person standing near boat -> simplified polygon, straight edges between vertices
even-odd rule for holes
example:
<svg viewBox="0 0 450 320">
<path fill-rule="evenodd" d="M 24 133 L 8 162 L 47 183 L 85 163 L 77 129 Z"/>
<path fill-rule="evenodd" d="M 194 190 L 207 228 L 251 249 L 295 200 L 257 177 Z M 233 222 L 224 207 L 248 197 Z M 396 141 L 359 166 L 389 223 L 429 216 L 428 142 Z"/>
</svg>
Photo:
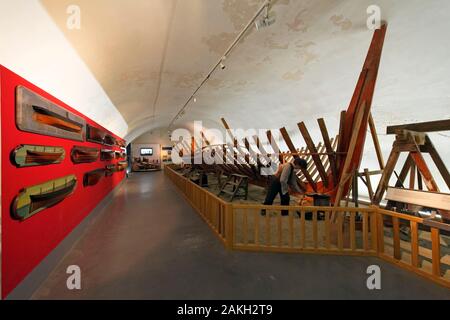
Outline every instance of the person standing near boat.
<svg viewBox="0 0 450 320">
<path fill-rule="evenodd" d="M 298 193 L 303 193 L 303 192 L 298 185 L 297 180 L 296 171 L 303 169 L 307 169 L 307 163 L 304 159 L 296 158 L 293 163 L 281 164 L 278 169 L 273 178 L 267 193 L 266 198 L 263 205 L 272 205 L 277 195 L 280 194 L 281 202 L 281 206 L 288 206 L 290 203 L 289 186 L 294 191 Z M 290 212 L 287 210 L 283 210 L 282 213 L 283 216 L 287 216 Z M 262 210 L 261 213 L 263 216 L 266 214 L 266 210 Z"/>
</svg>

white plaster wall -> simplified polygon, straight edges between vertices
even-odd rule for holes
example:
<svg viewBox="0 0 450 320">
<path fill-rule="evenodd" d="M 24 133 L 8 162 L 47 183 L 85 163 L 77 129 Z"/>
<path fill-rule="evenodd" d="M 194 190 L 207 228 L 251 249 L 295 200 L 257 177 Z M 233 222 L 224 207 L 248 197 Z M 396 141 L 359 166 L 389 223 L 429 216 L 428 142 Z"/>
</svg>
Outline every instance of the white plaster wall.
<svg viewBox="0 0 450 320">
<path fill-rule="evenodd" d="M 128 126 L 122 116 L 110 100 L 96 79 L 44 9 L 38 0 L 0 0 L 0 63 L 43 89 L 100 124 L 114 133 L 122 137 L 127 133 Z"/>
</svg>

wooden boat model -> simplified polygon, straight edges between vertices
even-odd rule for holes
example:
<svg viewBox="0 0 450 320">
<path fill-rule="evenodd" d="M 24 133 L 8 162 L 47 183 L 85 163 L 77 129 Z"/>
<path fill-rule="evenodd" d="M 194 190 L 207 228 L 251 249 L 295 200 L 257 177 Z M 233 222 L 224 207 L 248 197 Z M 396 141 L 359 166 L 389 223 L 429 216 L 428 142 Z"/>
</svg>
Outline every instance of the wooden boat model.
<svg viewBox="0 0 450 320">
<path fill-rule="evenodd" d="M 114 160 L 115 156 L 115 151 L 113 150 L 101 150 L 101 160 L 104 161 L 109 161 Z"/>
<path fill-rule="evenodd" d="M 100 151 L 96 148 L 92 148 L 76 146 L 72 148 L 71 156 L 72 162 L 76 164 L 85 163 L 91 163 L 97 161 L 99 157 Z"/>
<path fill-rule="evenodd" d="M 117 166 L 114 164 L 110 165 L 108 165 L 105 167 L 106 171 L 105 172 L 105 176 L 108 177 L 112 176 L 116 171 L 117 173 Z"/>
<path fill-rule="evenodd" d="M 21 145 L 14 149 L 11 155 L 11 161 L 18 167 L 26 167 L 46 165 L 61 163 L 65 157 L 65 152 L 64 148 L 60 147 L 43 146 L 27 145 Z"/>
<path fill-rule="evenodd" d="M 93 186 L 97 185 L 100 181 L 105 175 L 106 170 L 104 169 L 96 169 L 98 170 L 91 171 L 86 173 L 83 178 L 83 183 L 84 187 Z"/>
<path fill-rule="evenodd" d="M 115 158 L 119 160 L 125 159 L 126 158 L 126 154 L 125 152 L 117 151 L 115 153 Z"/>
<path fill-rule="evenodd" d="M 82 117 L 77 115 L 23 86 L 17 86 L 16 91 L 16 111 L 15 115 L 17 128 L 22 131 L 44 135 L 79 141 L 84 141 L 86 120 Z"/>
<path fill-rule="evenodd" d="M 117 146 L 123 148 L 127 147 L 126 146 L 126 144 L 125 140 L 119 139 L 117 141 Z"/>
<path fill-rule="evenodd" d="M 86 137 L 87 141 L 93 142 L 96 143 L 103 144 L 106 134 L 106 132 L 98 128 L 92 126 L 88 124 L 86 128 Z"/>
<path fill-rule="evenodd" d="M 35 112 L 34 116 L 35 120 L 41 123 L 68 131 L 78 133 L 82 132 L 83 124 L 74 121 L 68 118 L 66 118 L 56 113 L 44 108 L 38 106 L 32 105 Z"/>
<path fill-rule="evenodd" d="M 59 159 L 63 154 L 63 152 L 58 152 L 54 153 L 48 152 L 43 152 L 33 151 L 27 150 L 26 164 L 27 163 L 34 163 L 36 162 L 42 164 L 52 163 Z"/>
<path fill-rule="evenodd" d="M 77 183 L 76 177 L 72 175 L 63 178 L 50 181 L 43 184 L 24 189 L 15 199 L 12 208 L 12 217 L 17 220 L 23 220 L 27 219 L 41 211 L 52 207 L 63 201 L 72 194 L 75 190 Z"/>
<path fill-rule="evenodd" d="M 106 134 L 104 139 L 103 142 L 105 145 L 114 146 L 117 144 L 117 140 L 112 136 L 108 134 Z"/>
<path fill-rule="evenodd" d="M 117 171 L 120 172 L 126 170 L 128 167 L 128 162 L 126 161 L 121 161 L 117 163 Z"/>
</svg>

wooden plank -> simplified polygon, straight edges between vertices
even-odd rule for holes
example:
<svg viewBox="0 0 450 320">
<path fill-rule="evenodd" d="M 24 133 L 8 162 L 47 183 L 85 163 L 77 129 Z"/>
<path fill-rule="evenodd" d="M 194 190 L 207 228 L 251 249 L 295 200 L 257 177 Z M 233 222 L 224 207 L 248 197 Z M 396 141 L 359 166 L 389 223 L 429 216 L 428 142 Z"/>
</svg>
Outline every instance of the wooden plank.
<svg viewBox="0 0 450 320">
<path fill-rule="evenodd" d="M 450 119 L 446 120 L 442 120 L 427 122 L 408 124 L 404 125 L 392 126 L 387 127 L 387 135 L 395 134 L 399 131 L 403 130 L 407 130 L 419 132 L 429 132 L 450 131 Z"/>
<path fill-rule="evenodd" d="M 255 245 L 259 246 L 260 242 L 259 240 L 260 224 L 260 211 L 259 213 L 256 209 L 254 212 L 254 219 L 255 229 L 254 227 L 255 235 L 254 233 L 255 241 Z"/>
<path fill-rule="evenodd" d="M 419 248 L 418 227 L 418 223 L 411 220 L 410 224 L 411 234 L 411 260 L 412 266 L 418 268 L 419 266 Z"/>
<path fill-rule="evenodd" d="M 341 212 L 337 215 L 339 215 L 337 225 L 338 246 L 339 251 L 343 251 L 344 247 L 343 234 L 343 220 L 344 222 L 343 213 Z"/>
<path fill-rule="evenodd" d="M 372 113 L 370 113 L 369 118 L 369 124 L 370 130 L 376 153 L 378 162 L 381 170 L 385 169 L 385 165 L 381 148 L 374 120 L 373 119 Z"/>
<path fill-rule="evenodd" d="M 268 212 L 266 212 L 265 220 L 266 236 L 266 244 L 267 246 L 271 246 L 272 245 L 271 240 L 271 220 L 270 213 Z"/>
<path fill-rule="evenodd" d="M 417 205 L 432 208 L 444 210 L 450 210 L 450 194 L 439 193 L 435 192 L 429 192 L 397 188 L 388 188 L 386 199 L 398 202 Z"/>
<path fill-rule="evenodd" d="M 384 224 L 383 217 L 382 215 L 377 213 L 376 216 L 377 225 L 377 229 L 378 235 L 377 234 L 378 244 L 378 252 L 382 254 L 383 252 L 384 254 Z"/>
<path fill-rule="evenodd" d="M 318 152 L 316 147 L 304 122 L 300 122 L 302 123 L 298 123 L 298 127 L 304 139 L 309 150 L 312 154 L 312 158 L 316 167 L 325 186 L 328 187 L 328 177 L 322 162 L 320 158 L 320 156 L 313 154 Z"/>
<path fill-rule="evenodd" d="M 281 247 L 282 247 L 282 240 L 283 236 L 282 229 L 282 218 L 281 213 L 280 211 L 277 215 L 277 221 L 278 239 L 278 246 Z"/>
<path fill-rule="evenodd" d="M 363 215 L 363 247 L 365 251 L 368 251 L 369 249 L 369 216 L 368 212 L 364 212 Z"/>
<path fill-rule="evenodd" d="M 351 174 L 358 170 L 361 163 L 368 128 L 369 116 L 371 112 L 372 103 L 384 42 L 387 29 L 387 25 L 383 24 L 380 28 L 375 31 L 371 43 L 367 56 L 349 106 L 346 116 L 344 131 L 340 137 L 343 147 L 343 151 L 347 152 L 347 155 L 340 165 L 340 171 L 341 181 L 347 174 Z M 348 192 L 349 185 L 346 184 L 338 197 L 339 202 L 340 196 Z M 347 169 L 345 163 L 349 161 Z M 357 140 L 352 143 L 353 139 Z"/>
<path fill-rule="evenodd" d="M 351 212 L 350 215 L 350 240 L 351 250 L 354 251 L 356 250 L 356 214 L 355 212 Z"/>
<path fill-rule="evenodd" d="M 440 249 L 440 233 L 439 229 L 433 228 L 431 229 L 432 247 L 432 264 L 433 276 L 440 277 L 441 277 L 440 262 L 441 258 Z"/>
<path fill-rule="evenodd" d="M 268 140 L 273 150 L 276 154 L 278 154 L 279 159 L 280 163 L 283 163 L 283 156 L 281 153 L 281 151 L 277 143 L 273 137 L 273 135 L 271 131 L 269 129 L 266 133 Z"/>
<path fill-rule="evenodd" d="M 376 210 L 375 210 L 371 212 L 369 217 L 370 219 L 370 225 L 371 245 L 371 249 L 376 252 L 378 251 L 378 241 L 377 222 L 377 217 Z"/>
<path fill-rule="evenodd" d="M 290 247 L 294 247 L 295 230 L 294 225 L 294 213 L 291 211 L 289 211 L 289 245 Z"/>
<path fill-rule="evenodd" d="M 439 188 L 436 182 L 433 177 L 431 172 L 422 155 L 420 152 L 412 152 L 411 155 L 420 172 L 423 179 L 429 191 L 432 191 L 439 192 Z"/>
<path fill-rule="evenodd" d="M 201 132 L 201 136 L 203 140 L 207 146 L 210 146 L 211 144 L 207 138 L 206 137 L 206 136 L 202 130 Z"/>
<path fill-rule="evenodd" d="M 346 111 L 344 110 L 345 111 L 341 111 L 340 117 L 339 134 L 339 138 L 337 150 L 338 154 L 337 155 L 337 161 L 338 177 L 339 179 L 339 174 L 343 156 L 342 154 L 345 150 L 343 141 L 342 140 L 344 135 L 346 116 Z"/>
<path fill-rule="evenodd" d="M 415 188 L 416 172 L 416 168 L 415 164 L 413 164 L 410 169 L 410 175 L 409 188 L 410 190 L 414 190 Z"/>
<path fill-rule="evenodd" d="M 368 190 L 369 196 L 371 203 L 373 203 L 374 193 L 371 181 L 371 177 L 368 169 L 367 168 L 364 170 L 364 174 L 366 179 L 366 185 Z"/>
<path fill-rule="evenodd" d="M 318 213 L 317 211 L 313 211 L 313 244 L 315 249 L 317 249 L 319 247 L 318 238 Z"/>
<path fill-rule="evenodd" d="M 332 143 L 329 136 L 326 124 L 323 118 L 319 118 L 318 121 L 319 126 L 325 146 L 328 154 L 328 158 L 333 179 L 334 183 L 333 183 L 335 186 L 338 180 L 338 172 L 336 160 L 336 154 L 332 146 Z"/>
<path fill-rule="evenodd" d="M 450 190 L 450 174 L 445 164 L 428 135 L 426 137 L 426 142 L 425 147 L 435 164 L 448 187 Z"/>
<path fill-rule="evenodd" d="M 324 164 L 326 157 L 324 154 L 325 150 L 326 152 L 326 147 L 320 142 L 317 146 L 318 153 L 316 155 L 320 160 L 325 171 L 325 166 Z M 320 172 L 318 175 L 318 167 L 316 166 L 314 161 L 313 160 L 311 168 L 309 169 L 309 173 L 316 183 L 321 179 Z M 316 176 L 317 174 L 317 178 Z"/>
<path fill-rule="evenodd" d="M 419 190 L 423 190 L 423 180 L 420 172 L 418 168 L 417 169 L 417 178 L 418 188 Z"/>
<path fill-rule="evenodd" d="M 300 233 L 301 245 L 302 248 L 306 248 L 306 226 L 305 211 L 301 211 L 300 229 Z"/>
<path fill-rule="evenodd" d="M 400 153 L 394 149 L 393 148 L 389 157 L 385 168 L 376 191 L 375 194 L 373 202 L 374 205 L 378 205 L 380 204 L 385 192 L 388 187 L 388 184 L 391 177 L 394 171 L 396 165 L 400 156 Z"/>
<path fill-rule="evenodd" d="M 397 217 L 392 217 L 393 227 L 393 240 L 394 254 L 394 258 L 397 260 L 401 260 L 401 256 L 400 237 L 399 218 Z"/>
<path fill-rule="evenodd" d="M 243 213 L 243 240 L 244 244 L 248 244 L 248 211 L 245 209 Z"/>
<path fill-rule="evenodd" d="M 330 249 L 331 247 L 331 213 L 328 211 L 326 211 L 325 214 L 325 231 L 326 243 L 325 245 L 327 249 Z"/>
<path fill-rule="evenodd" d="M 344 165 L 341 171 L 341 177 L 336 194 L 334 206 L 339 208 L 341 199 L 345 192 L 346 187 L 348 180 L 353 173 L 351 166 L 354 165 L 352 162 L 353 155 L 356 148 L 356 144 L 359 137 L 359 132 L 361 127 L 364 114 L 365 110 L 366 103 L 363 103 L 356 116 L 355 127 L 351 137 L 347 155 L 345 160 Z"/>
</svg>

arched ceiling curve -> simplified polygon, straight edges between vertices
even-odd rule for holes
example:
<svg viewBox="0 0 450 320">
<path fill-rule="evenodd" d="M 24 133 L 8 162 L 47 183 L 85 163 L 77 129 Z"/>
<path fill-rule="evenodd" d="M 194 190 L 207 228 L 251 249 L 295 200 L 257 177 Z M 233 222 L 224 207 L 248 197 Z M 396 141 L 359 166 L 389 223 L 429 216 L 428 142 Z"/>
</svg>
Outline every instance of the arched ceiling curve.
<svg viewBox="0 0 450 320">
<path fill-rule="evenodd" d="M 296 122 L 306 121 L 314 136 L 318 134 L 315 119 L 324 116 L 332 132 L 336 132 L 339 112 L 347 107 L 368 48 L 372 33 L 366 28 L 367 7 L 374 2 L 370 0 L 353 1 L 317 0 L 296 1 L 292 0 L 274 0 L 275 24 L 259 31 L 253 30 L 226 61 L 226 69 L 217 71 L 197 95 L 197 103 L 191 103 L 182 119 L 175 126 L 185 126 L 195 120 L 207 120 L 220 125 L 219 120 L 223 115 L 233 127 L 279 128 L 286 125 L 299 141 Z M 147 128 L 165 128 L 202 79 L 264 0 L 137 0 L 124 2 L 120 0 L 78 0 L 82 15 L 82 30 L 70 31 L 65 28 L 66 10 L 71 0 L 40 0 L 43 5 L 94 74 L 129 126 L 128 137 Z M 379 0 L 382 18 L 388 21 L 389 27 L 374 104 L 374 115 L 381 132 L 390 124 L 439 119 L 448 116 L 450 63 L 447 58 L 450 47 L 450 40 L 442 36 L 442 32 L 450 29 L 450 20 L 446 16 L 450 9 L 450 3 L 445 0 L 424 1 L 420 0 Z M 421 112 L 425 104 L 430 112 Z"/>
</svg>

